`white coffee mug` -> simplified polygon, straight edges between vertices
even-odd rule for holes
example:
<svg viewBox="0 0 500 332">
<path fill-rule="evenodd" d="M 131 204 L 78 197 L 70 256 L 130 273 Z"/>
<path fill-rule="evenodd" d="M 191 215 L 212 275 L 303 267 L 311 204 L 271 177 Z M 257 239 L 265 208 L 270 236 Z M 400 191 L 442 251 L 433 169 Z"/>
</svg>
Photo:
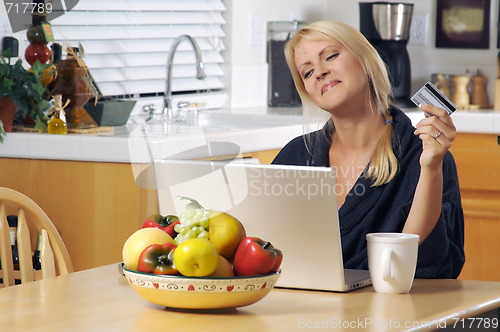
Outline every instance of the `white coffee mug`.
<svg viewBox="0 0 500 332">
<path fill-rule="evenodd" d="M 373 286 L 376 292 L 383 293 L 408 293 L 412 286 L 414 278 L 416 267 L 418 252 L 418 246 L 419 236 L 414 234 L 396 233 L 371 233 L 366 235 L 369 271 Z"/>
</svg>

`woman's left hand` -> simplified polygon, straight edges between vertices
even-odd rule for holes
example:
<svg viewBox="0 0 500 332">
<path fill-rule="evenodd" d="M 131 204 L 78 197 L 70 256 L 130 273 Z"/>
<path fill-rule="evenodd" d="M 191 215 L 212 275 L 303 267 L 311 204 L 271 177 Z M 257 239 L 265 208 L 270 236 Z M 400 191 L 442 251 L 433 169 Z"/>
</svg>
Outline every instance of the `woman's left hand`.
<svg viewBox="0 0 500 332">
<path fill-rule="evenodd" d="M 421 120 L 416 126 L 414 134 L 419 136 L 423 144 L 423 151 L 420 158 L 420 165 L 423 167 L 428 167 L 432 168 L 436 167 L 440 167 L 445 154 L 449 149 L 456 136 L 456 129 L 450 115 L 443 109 L 427 104 L 423 104 L 419 107 L 426 112 L 435 116 L 426 116 L 426 118 Z"/>
</svg>

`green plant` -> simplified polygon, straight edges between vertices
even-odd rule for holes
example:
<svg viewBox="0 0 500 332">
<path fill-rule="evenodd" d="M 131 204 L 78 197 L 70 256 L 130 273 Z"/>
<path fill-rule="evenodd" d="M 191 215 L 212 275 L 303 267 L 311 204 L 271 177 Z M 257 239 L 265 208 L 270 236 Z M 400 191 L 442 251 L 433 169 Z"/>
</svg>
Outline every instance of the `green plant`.
<svg viewBox="0 0 500 332">
<path fill-rule="evenodd" d="M 31 71 L 26 70 L 22 65 L 22 60 L 18 60 L 13 64 L 11 64 L 12 53 L 10 49 L 2 51 L 0 58 L 0 97 L 5 96 L 10 96 L 18 108 L 21 113 L 22 118 L 29 116 L 35 123 L 35 127 L 40 131 L 45 130 L 49 119 L 45 112 L 51 105 L 45 97 L 46 91 L 46 87 L 44 87 L 40 79 L 44 70 L 49 66 L 42 64 L 38 61 L 33 65 Z M 0 120 L 0 142 L 3 141 L 3 136 L 6 135 Z"/>
</svg>

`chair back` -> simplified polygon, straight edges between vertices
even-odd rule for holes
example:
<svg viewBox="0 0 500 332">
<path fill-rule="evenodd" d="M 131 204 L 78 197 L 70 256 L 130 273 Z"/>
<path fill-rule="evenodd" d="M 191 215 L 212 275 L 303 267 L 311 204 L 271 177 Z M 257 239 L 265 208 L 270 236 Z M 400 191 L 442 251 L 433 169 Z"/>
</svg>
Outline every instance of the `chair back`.
<svg viewBox="0 0 500 332">
<path fill-rule="evenodd" d="M 8 287 L 20 282 L 24 283 L 60 275 L 65 275 L 74 271 L 68 251 L 59 233 L 53 223 L 41 208 L 31 199 L 25 195 L 12 189 L 0 187 L 0 279 L 0 287 Z M 10 214 L 17 216 L 16 238 L 19 261 L 19 268 L 14 268 L 9 226 L 7 218 Z M 34 271 L 32 258 L 39 240 L 41 269 Z"/>
</svg>

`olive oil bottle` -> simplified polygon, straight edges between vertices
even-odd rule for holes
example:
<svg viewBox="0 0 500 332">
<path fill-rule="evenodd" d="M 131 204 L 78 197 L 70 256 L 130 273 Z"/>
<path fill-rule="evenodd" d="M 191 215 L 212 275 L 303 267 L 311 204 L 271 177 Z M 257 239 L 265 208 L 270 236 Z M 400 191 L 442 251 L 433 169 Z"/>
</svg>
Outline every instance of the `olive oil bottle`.
<svg viewBox="0 0 500 332">
<path fill-rule="evenodd" d="M 53 109 L 53 114 L 51 118 L 48 123 L 48 134 L 66 134 L 68 133 L 65 115 L 64 108 L 62 105 L 62 95 L 59 94 L 54 96 L 55 101 Z"/>
</svg>

